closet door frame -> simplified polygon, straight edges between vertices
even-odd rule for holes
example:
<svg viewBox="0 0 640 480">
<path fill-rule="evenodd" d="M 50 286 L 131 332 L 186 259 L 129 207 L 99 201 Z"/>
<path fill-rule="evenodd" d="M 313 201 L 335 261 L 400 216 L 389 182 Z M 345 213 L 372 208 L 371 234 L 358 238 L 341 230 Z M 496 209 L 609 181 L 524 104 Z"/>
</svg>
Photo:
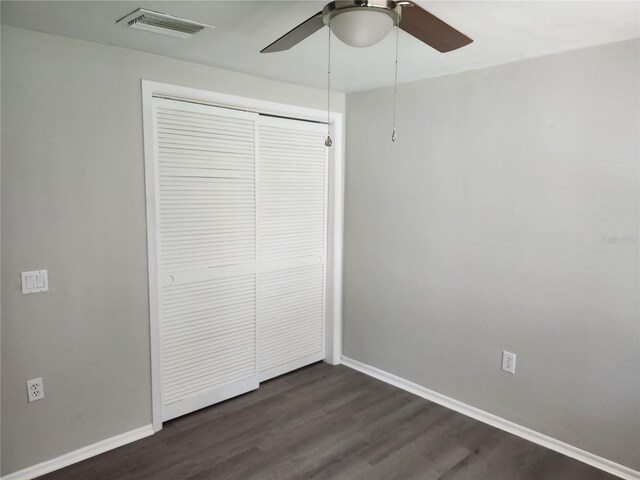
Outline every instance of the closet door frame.
<svg viewBox="0 0 640 480">
<path fill-rule="evenodd" d="M 153 125 L 153 97 L 165 98 L 289 118 L 327 123 L 327 110 L 314 109 L 162 83 L 141 79 L 142 101 L 147 231 L 149 295 L 152 421 L 154 431 L 162 430 L 160 325 L 159 308 L 159 259 L 157 247 L 157 219 L 158 209 L 155 148 L 156 141 Z M 343 120 L 342 113 L 331 111 L 329 128 L 333 143 L 329 153 L 328 179 L 326 284 L 325 307 L 326 316 L 325 333 L 325 362 L 334 365 L 341 364 L 342 336 L 342 282 L 344 159 Z"/>
</svg>

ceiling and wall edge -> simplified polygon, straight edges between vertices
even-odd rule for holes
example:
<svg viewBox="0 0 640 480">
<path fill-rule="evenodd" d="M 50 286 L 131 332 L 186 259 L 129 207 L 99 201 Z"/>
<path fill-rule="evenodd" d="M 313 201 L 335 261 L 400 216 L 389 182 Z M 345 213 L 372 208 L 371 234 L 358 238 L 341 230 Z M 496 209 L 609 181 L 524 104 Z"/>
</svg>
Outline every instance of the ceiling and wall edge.
<svg viewBox="0 0 640 480">
<path fill-rule="evenodd" d="M 260 54 L 262 47 L 324 7 L 326 0 L 279 2 L 275 1 L 157 2 L 144 0 L 140 2 L 20 2 L 2 0 L 2 22 L 17 27 L 141 51 L 275 80 L 322 89 L 326 87 L 327 28 L 321 29 L 287 52 Z M 474 43 L 443 55 L 402 30 L 400 34 L 399 83 L 430 78 L 631 39 L 640 37 L 640 5 L 636 2 L 505 2 L 493 1 L 485 2 L 463 1 L 441 2 L 417 1 L 423 8 L 473 39 Z M 335 91 L 350 93 L 391 85 L 393 81 L 395 35 L 389 34 L 380 43 L 368 48 L 354 48 L 337 41 L 332 42 L 332 85 Z M 213 26 L 186 41 L 115 25 L 116 20 L 137 7 L 146 7 Z"/>
</svg>

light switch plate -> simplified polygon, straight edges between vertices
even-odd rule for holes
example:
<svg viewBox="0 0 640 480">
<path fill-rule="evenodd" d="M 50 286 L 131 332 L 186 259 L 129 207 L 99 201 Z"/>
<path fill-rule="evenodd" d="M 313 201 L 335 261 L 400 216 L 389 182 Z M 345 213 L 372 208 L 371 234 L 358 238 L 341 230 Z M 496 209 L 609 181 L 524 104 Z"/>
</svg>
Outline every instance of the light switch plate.
<svg viewBox="0 0 640 480">
<path fill-rule="evenodd" d="M 48 291 L 48 270 L 39 270 L 37 271 L 25 272 L 21 272 L 22 284 L 22 293 L 26 294 L 44 292 Z"/>
</svg>

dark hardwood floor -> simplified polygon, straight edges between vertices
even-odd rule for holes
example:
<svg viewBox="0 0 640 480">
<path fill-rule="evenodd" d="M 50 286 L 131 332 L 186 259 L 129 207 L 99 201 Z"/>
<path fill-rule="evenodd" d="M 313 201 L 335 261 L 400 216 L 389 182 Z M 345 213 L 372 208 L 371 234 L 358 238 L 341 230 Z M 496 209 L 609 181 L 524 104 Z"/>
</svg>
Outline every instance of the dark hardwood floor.
<svg viewBox="0 0 640 480">
<path fill-rule="evenodd" d="M 614 479 L 611 475 L 398 389 L 346 367 L 318 363 L 262 384 L 258 390 L 166 423 L 162 431 L 152 436 L 42 477 L 47 480 L 127 480 L 142 479 L 165 480 L 253 479 L 330 479 L 389 480 L 393 479 L 496 480 L 540 479 L 571 480 Z"/>
</svg>

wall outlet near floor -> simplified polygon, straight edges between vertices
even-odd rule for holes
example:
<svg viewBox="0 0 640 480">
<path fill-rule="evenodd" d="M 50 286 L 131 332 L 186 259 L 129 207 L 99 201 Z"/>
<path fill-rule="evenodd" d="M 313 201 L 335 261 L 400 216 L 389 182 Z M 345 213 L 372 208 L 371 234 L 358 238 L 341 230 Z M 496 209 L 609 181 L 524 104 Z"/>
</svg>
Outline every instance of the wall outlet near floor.
<svg viewBox="0 0 640 480">
<path fill-rule="evenodd" d="M 506 351 L 502 351 L 502 370 L 511 374 L 515 374 L 516 354 Z"/>
<path fill-rule="evenodd" d="M 44 397 L 44 391 L 43 382 L 42 378 L 39 378 L 27 381 L 28 398 L 29 402 L 31 402 L 45 398 Z"/>
</svg>

